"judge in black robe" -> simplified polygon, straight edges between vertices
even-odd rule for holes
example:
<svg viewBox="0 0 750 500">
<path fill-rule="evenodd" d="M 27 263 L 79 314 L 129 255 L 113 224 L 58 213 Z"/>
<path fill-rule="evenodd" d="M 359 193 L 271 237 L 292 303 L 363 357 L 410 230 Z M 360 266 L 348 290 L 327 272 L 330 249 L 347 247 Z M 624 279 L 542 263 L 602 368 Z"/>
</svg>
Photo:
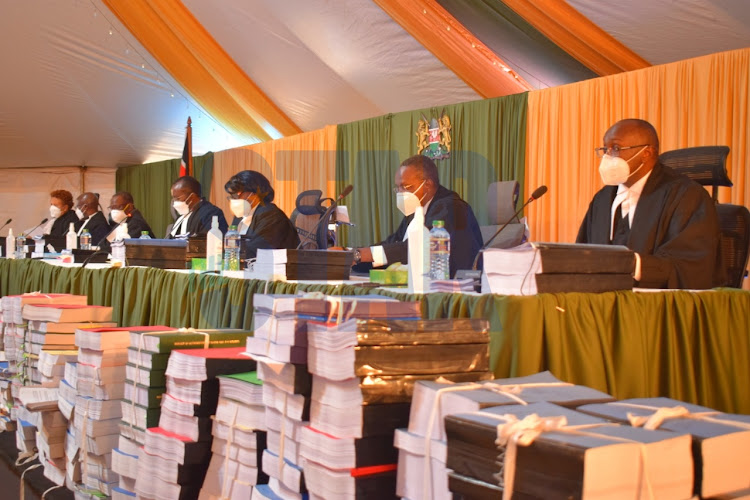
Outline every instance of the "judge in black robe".
<svg viewBox="0 0 750 500">
<path fill-rule="evenodd" d="M 255 258 L 259 249 L 295 249 L 299 244 L 299 237 L 296 229 L 284 212 L 272 203 L 275 193 L 267 178 L 258 172 L 248 170 L 240 172 L 229 179 L 225 185 L 225 190 L 230 196 L 230 208 L 235 216 L 231 224 L 237 226 L 242 239 L 242 246 L 243 258 Z"/>
<path fill-rule="evenodd" d="M 639 197 L 629 234 L 626 239 L 626 246 L 638 254 L 640 261 L 640 279 L 635 286 L 646 288 L 661 288 L 704 289 L 723 284 L 724 274 L 719 251 L 719 225 L 714 203 L 704 188 L 683 175 L 677 173 L 658 162 L 658 139 L 655 132 L 637 136 L 643 126 L 640 120 L 625 120 L 612 127 L 605 137 L 605 147 L 622 147 L 622 157 L 634 158 L 632 150 L 625 152 L 633 144 L 650 144 L 640 159 L 650 174 Z M 595 195 L 583 220 L 577 238 L 578 243 L 611 244 L 612 204 L 619 186 L 613 185 L 604 187 Z M 633 173 L 638 164 L 636 159 L 629 163 Z M 636 130 L 636 136 L 628 135 L 634 125 Z M 624 123 L 625 132 L 616 126 Z M 614 128 L 616 134 L 609 134 Z"/>
<path fill-rule="evenodd" d="M 428 205 L 425 214 L 425 226 L 431 230 L 434 220 L 443 220 L 450 237 L 450 276 L 453 277 L 458 269 L 471 269 L 474 260 L 482 245 L 482 238 L 480 228 L 470 205 L 460 198 L 458 194 L 440 185 L 435 164 L 431 159 L 421 155 L 417 155 L 404 161 L 397 172 L 395 180 L 397 188 L 408 190 L 420 198 L 421 206 Z M 408 243 L 404 240 L 409 224 L 415 216 L 411 214 L 403 218 L 396 231 L 376 246 L 357 249 L 362 262 L 355 267 L 355 271 L 364 271 L 371 267 L 373 248 L 381 245 L 389 265 L 395 262 L 408 263 Z"/>
<path fill-rule="evenodd" d="M 81 233 L 85 228 L 91 235 L 92 246 L 94 245 L 108 234 L 110 227 L 107 219 L 102 212 L 97 210 L 94 214 L 82 220 L 79 220 L 75 230 L 80 238 Z"/>
<path fill-rule="evenodd" d="M 228 228 L 227 222 L 222 210 L 205 199 L 201 197 L 201 187 L 197 179 L 190 176 L 184 176 L 177 179 L 173 184 L 171 190 L 174 208 L 181 214 L 173 224 L 172 231 L 168 234 L 169 238 L 188 236 L 205 236 L 211 228 L 212 220 L 215 215 L 218 219 L 219 228 L 224 235 Z M 183 224 L 186 218 L 188 223 Z"/>
<path fill-rule="evenodd" d="M 73 209 L 73 199 L 71 193 L 65 190 L 57 190 L 50 193 L 50 215 L 54 217 L 52 206 L 59 210 L 59 214 L 55 217 L 50 229 L 45 235 L 54 238 L 65 238 L 70 228 L 70 224 L 74 223 L 74 228 L 79 219 Z"/>
</svg>

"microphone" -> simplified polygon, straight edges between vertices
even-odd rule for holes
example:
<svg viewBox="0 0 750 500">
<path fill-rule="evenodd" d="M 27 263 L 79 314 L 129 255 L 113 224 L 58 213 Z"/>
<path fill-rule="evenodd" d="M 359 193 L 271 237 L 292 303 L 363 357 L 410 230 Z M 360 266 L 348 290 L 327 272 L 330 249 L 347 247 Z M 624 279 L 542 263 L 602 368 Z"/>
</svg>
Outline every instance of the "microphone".
<svg viewBox="0 0 750 500">
<path fill-rule="evenodd" d="M 1 227 L 0 225 L 0 229 L 4 228 L 6 226 L 12 222 L 12 218 L 9 218 Z"/>
<path fill-rule="evenodd" d="M 45 217 L 42 221 L 30 230 L 25 233 L 25 236 L 28 236 L 30 234 L 42 225 L 48 222 L 48 218 Z M 9 220 L 6 224 L 11 221 L 10 218 Z"/>
<path fill-rule="evenodd" d="M 105 236 L 101 238 L 97 244 L 98 249 L 86 258 L 82 263 L 81 268 L 85 268 L 88 263 L 96 256 L 101 254 L 108 250 L 102 249 L 102 245 L 112 233 L 113 233 L 121 226 L 122 222 L 114 226 Z"/>
<path fill-rule="evenodd" d="M 331 204 L 326 210 L 309 233 L 315 237 L 317 245 L 317 232 L 322 222 L 329 219 L 330 215 L 335 209 L 338 203 L 351 193 L 354 185 L 350 184 L 346 186 L 335 200 L 332 200 Z M 295 249 L 299 249 L 303 244 L 302 240 Z"/>
<path fill-rule="evenodd" d="M 481 247 L 476 256 L 472 265 L 472 270 L 476 271 L 479 258 L 483 251 L 488 248 L 491 243 L 531 202 L 538 199 L 548 191 L 548 187 L 546 185 L 542 185 L 535 190 L 528 199 L 515 213 L 507 222 L 503 224 L 493 236 Z"/>
</svg>

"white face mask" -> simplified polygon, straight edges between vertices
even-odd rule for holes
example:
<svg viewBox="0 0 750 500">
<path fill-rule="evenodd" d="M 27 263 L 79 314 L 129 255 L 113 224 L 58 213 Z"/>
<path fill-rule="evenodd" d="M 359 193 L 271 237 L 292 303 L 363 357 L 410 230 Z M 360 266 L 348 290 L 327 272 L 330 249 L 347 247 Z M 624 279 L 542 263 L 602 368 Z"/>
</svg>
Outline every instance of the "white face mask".
<svg viewBox="0 0 750 500">
<path fill-rule="evenodd" d="M 614 157 L 606 154 L 602 157 L 599 168 L 600 175 L 604 184 L 612 186 L 623 184 L 643 166 L 643 161 L 632 173 L 630 170 L 629 161 L 636 157 L 648 146 L 644 146 L 642 149 L 627 161 L 619 157 Z"/>
<path fill-rule="evenodd" d="M 75 210 L 75 212 L 79 220 L 82 220 L 86 218 L 85 214 L 82 212 L 80 208 L 76 207 Z"/>
<path fill-rule="evenodd" d="M 119 224 L 124 221 L 127 217 L 127 215 L 124 210 L 120 210 L 114 209 L 110 211 L 110 216 L 115 223 Z"/>
<path fill-rule="evenodd" d="M 233 214 L 237 217 L 242 218 L 246 217 L 251 214 L 252 209 L 252 205 L 248 200 L 244 199 L 231 199 L 230 202 L 230 209 Z"/>
<path fill-rule="evenodd" d="M 415 213 L 417 207 L 420 206 L 422 198 L 418 198 L 413 192 L 403 191 L 405 192 L 398 192 L 396 195 L 397 208 L 407 217 Z M 416 192 L 424 185 L 426 181 L 423 181 L 415 191 Z"/>
<path fill-rule="evenodd" d="M 49 212 L 51 217 L 53 218 L 57 218 L 61 215 L 61 211 L 57 206 L 51 205 L 50 204 Z"/>
<path fill-rule="evenodd" d="M 173 207 L 179 215 L 183 216 L 187 214 L 190 210 L 189 206 L 187 202 L 194 193 L 190 193 L 187 198 L 183 201 L 173 201 Z"/>
</svg>

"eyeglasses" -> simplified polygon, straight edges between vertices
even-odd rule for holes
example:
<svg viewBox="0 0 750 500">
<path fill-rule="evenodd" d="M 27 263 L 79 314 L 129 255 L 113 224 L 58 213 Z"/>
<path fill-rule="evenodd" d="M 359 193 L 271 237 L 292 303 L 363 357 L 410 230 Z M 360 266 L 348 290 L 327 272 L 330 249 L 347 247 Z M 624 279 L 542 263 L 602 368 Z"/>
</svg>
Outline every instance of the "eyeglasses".
<svg viewBox="0 0 750 500">
<path fill-rule="evenodd" d="M 395 194 L 402 192 L 410 191 L 411 185 L 401 185 L 399 186 L 394 186 L 392 189 Z"/>
<path fill-rule="evenodd" d="M 230 193 L 226 198 L 228 201 L 240 199 L 243 199 L 242 196 L 245 193 L 241 192 L 236 192 L 238 193 Z"/>
<path fill-rule="evenodd" d="M 616 145 L 608 148 L 604 147 L 595 148 L 594 151 L 596 152 L 597 156 L 601 158 L 605 155 L 609 155 L 615 157 L 619 157 L 622 151 L 630 149 L 643 147 L 650 146 L 649 144 L 641 144 L 643 145 L 625 146 L 620 146 Z"/>
</svg>

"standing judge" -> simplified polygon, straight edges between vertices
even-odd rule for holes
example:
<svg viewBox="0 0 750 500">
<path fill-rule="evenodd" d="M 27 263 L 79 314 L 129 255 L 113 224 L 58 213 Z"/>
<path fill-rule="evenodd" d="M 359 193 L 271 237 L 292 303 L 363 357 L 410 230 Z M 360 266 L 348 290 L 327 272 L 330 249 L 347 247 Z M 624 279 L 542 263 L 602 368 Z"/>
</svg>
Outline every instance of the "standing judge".
<svg viewBox="0 0 750 500">
<path fill-rule="evenodd" d="M 218 217 L 219 229 L 225 234 L 228 226 L 223 212 L 217 207 L 201 197 L 201 185 L 194 177 L 184 176 L 177 179 L 173 184 L 171 188 L 173 207 L 179 215 L 175 222 L 169 234 L 169 238 L 196 236 L 204 236 L 211 228 L 213 215 Z"/>
<path fill-rule="evenodd" d="M 71 222 L 75 225 L 78 221 L 76 214 L 73 209 L 73 198 L 71 193 L 66 190 L 55 190 L 50 193 L 50 202 L 49 213 L 53 221 L 49 230 L 45 235 L 55 238 L 63 238 L 69 230 Z"/>
<path fill-rule="evenodd" d="M 719 247 L 719 225 L 714 203 L 704 188 L 683 175 L 677 173 L 659 162 L 659 139 L 654 127 L 648 122 L 637 119 L 626 119 L 616 123 L 604 134 L 604 146 L 596 149 L 601 159 L 599 171 L 605 185 L 593 198 L 578 233 L 577 242 L 586 243 L 624 245 L 636 252 L 634 276 L 637 286 L 647 288 L 669 288 L 704 289 L 723 284 L 724 271 L 721 265 Z"/>
<path fill-rule="evenodd" d="M 106 236 L 110 229 L 107 219 L 99 209 L 99 199 L 97 194 L 90 192 L 86 192 L 78 196 L 76 200 L 75 213 L 78 219 L 75 229 L 78 237 L 86 229 L 91 235 L 91 240 L 94 245 L 99 241 Z"/>
<path fill-rule="evenodd" d="M 299 244 L 299 238 L 296 229 L 284 212 L 272 203 L 275 193 L 267 178 L 258 172 L 247 170 L 238 173 L 231 177 L 225 185 L 225 191 L 229 194 L 230 208 L 235 217 L 231 225 L 236 225 L 239 233 L 245 241 L 242 248 L 247 251 L 246 258 L 255 258 L 258 249 L 295 249 Z"/>
<path fill-rule="evenodd" d="M 407 263 L 408 245 L 405 239 L 407 230 L 417 206 L 421 205 L 424 209 L 425 227 L 431 228 L 434 220 L 443 220 L 451 238 L 451 248 L 449 261 L 451 278 L 458 269 L 470 269 L 477 254 L 482 245 L 482 238 L 480 228 L 470 205 L 460 198 L 458 194 L 440 185 L 436 164 L 429 158 L 422 155 L 416 155 L 405 160 L 395 174 L 395 188 L 398 208 L 405 216 L 397 230 L 382 242 L 374 246 L 355 249 L 355 264 L 368 263 L 376 267 L 396 262 Z M 356 270 L 364 270 L 368 265 L 360 266 Z"/>
</svg>

